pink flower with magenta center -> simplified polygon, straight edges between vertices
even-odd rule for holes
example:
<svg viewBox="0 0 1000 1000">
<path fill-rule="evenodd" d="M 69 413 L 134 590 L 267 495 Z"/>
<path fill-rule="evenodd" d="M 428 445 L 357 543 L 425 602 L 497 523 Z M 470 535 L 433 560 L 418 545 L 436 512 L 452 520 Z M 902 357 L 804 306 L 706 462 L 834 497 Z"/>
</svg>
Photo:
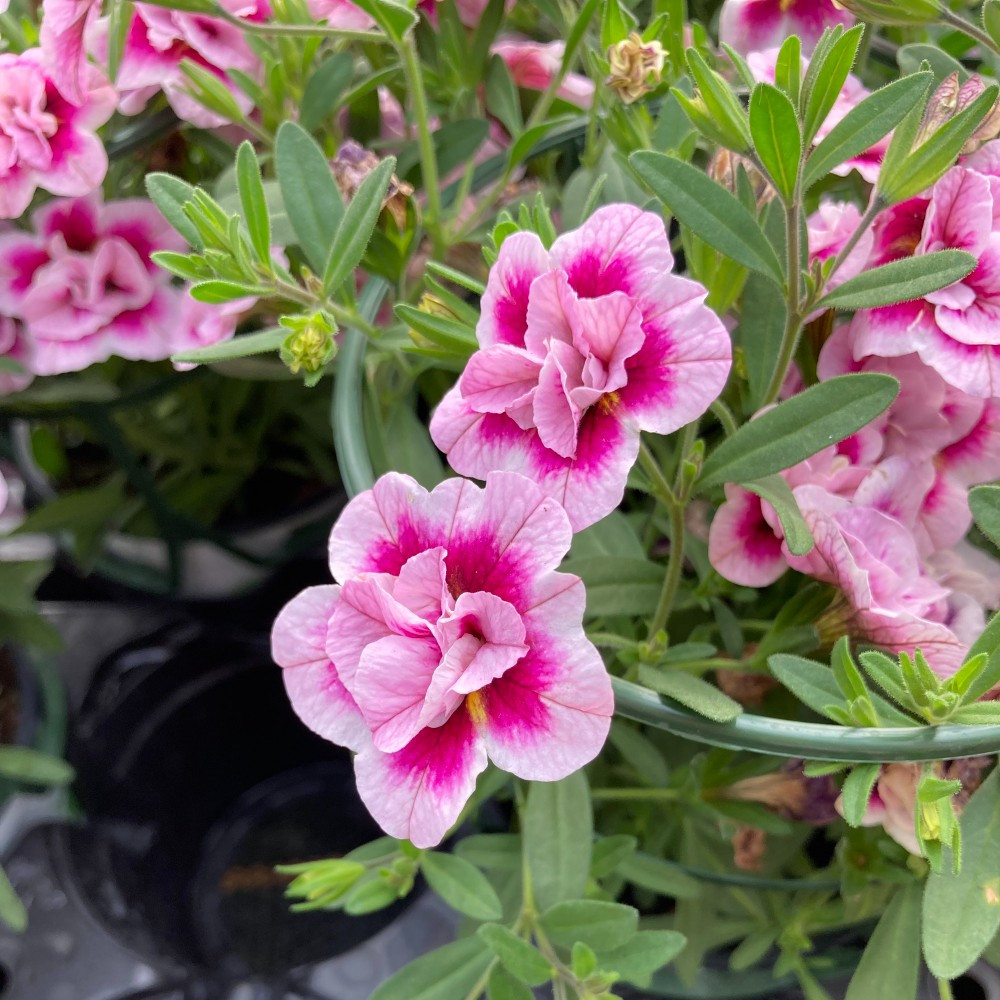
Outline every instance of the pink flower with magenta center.
<svg viewBox="0 0 1000 1000">
<path fill-rule="evenodd" d="M 297 714 L 318 734 L 357 752 L 355 764 L 359 793 L 374 817 L 389 834 L 425 848 L 439 843 L 456 820 L 488 761 L 527 780 L 559 780 L 594 759 L 606 738 L 613 709 L 612 688 L 601 658 L 582 630 L 585 591 L 578 577 L 554 571 L 569 548 L 572 533 L 565 511 L 522 476 L 502 472 L 489 475 L 485 489 L 455 478 L 428 492 L 408 477 L 391 472 L 347 505 L 330 535 L 330 566 L 339 585 L 312 587 L 293 599 L 278 616 L 272 635 L 272 656 L 284 669 L 285 686 Z"/>
<path fill-rule="evenodd" d="M 37 187 L 59 195 L 77 196 L 87 194 L 100 186 L 107 169 L 107 155 L 94 130 L 110 118 L 116 102 L 115 92 L 95 67 L 88 67 L 86 75 L 87 90 L 79 104 L 72 103 L 56 88 L 39 49 L 29 49 L 21 54 L 0 54 L 0 218 L 15 218 L 25 212 Z"/>
<path fill-rule="evenodd" d="M 720 14 L 719 39 L 744 55 L 779 45 L 791 34 L 799 35 L 805 52 L 811 51 L 825 29 L 839 24 L 848 27 L 855 22 L 854 15 L 842 9 L 831 0 L 725 0 Z"/>
<path fill-rule="evenodd" d="M 535 234 L 521 232 L 506 238 L 490 275 L 476 332 L 482 349 L 473 355 L 459 381 L 438 407 L 431 421 L 431 435 L 458 473 L 482 478 L 497 468 L 523 472 L 565 508 L 576 531 L 606 516 L 621 501 L 628 473 L 638 454 L 640 430 L 669 434 L 702 414 L 723 389 L 731 363 L 731 338 L 718 317 L 704 305 L 705 288 L 669 273 L 673 262 L 661 217 L 627 204 L 601 208 L 579 229 L 558 238 L 548 252 Z"/>
<path fill-rule="evenodd" d="M 560 41 L 545 43 L 530 40 L 502 39 L 491 46 L 491 52 L 500 56 L 505 63 L 516 85 L 531 90 L 545 90 L 561 67 L 565 44 Z M 594 83 L 586 77 L 575 73 L 568 73 L 564 78 L 556 95 L 569 103 L 585 108 L 591 106 L 595 87 Z"/>
</svg>

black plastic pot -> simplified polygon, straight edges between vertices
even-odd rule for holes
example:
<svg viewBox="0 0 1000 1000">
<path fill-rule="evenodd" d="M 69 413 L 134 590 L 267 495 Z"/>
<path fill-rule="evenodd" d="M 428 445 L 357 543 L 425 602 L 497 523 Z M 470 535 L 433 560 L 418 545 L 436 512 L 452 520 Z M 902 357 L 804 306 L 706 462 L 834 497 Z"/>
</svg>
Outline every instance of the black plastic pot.
<svg viewBox="0 0 1000 1000">
<path fill-rule="evenodd" d="M 393 921 L 405 903 L 359 919 L 335 912 L 290 914 L 283 891 L 287 882 L 273 872 L 274 865 L 341 855 L 381 834 L 357 796 L 349 754 L 308 732 L 291 710 L 264 636 L 247 640 L 180 624 L 119 651 L 99 668 L 71 737 L 68 756 L 78 771 L 77 792 L 89 822 L 66 833 L 75 878 L 95 915 L 118 939 L 153 962 L 177 968 L 192 981 L 210 985 L 206 995 L 245 978 L 278 982 L 292 969 L 320 962 L 354 947 Z"/>
</svg>

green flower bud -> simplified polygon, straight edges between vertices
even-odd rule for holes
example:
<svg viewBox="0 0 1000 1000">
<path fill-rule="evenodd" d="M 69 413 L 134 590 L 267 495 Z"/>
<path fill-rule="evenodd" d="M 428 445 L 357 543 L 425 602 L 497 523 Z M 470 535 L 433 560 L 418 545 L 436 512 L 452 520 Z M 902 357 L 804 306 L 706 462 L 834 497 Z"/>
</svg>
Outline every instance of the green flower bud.
<svg viewBox="0 0 1000 1000">
<path fill-rule="evenodd" d="M 318 312 L 309 317 L 282 317 L 281 324 L 292 331 L 285 340 L 280 351 L 280 358 L 294 375 L 303 372 L 307 375 L 319 374 L 336 354 L 336 343 L 334 339 L 336 328 L 323 313 Z"/>
</svg>

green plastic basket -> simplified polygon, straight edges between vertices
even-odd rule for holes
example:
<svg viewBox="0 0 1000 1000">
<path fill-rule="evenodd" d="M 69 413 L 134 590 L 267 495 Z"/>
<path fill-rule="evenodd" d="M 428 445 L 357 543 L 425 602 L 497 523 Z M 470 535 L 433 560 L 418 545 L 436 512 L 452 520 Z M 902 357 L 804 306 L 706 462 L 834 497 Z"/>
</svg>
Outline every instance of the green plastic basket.
<svg viewBox="0 0 1000 1000">
<path fill-rule="evenodd" d="M 904 728 L 855 728 L 746 715 L 728 723 L 716 722 L 680 708 L 648 689 L 615 677 L 616 713 L 699 743 L 792 758 L 845 762 L 912 762 L 950 759 L 1000 753 L 1000 725 L 947 725 Z M 346 332 L 342 346 L 332 405 L 332 420 L 336 450 L 344 485 L 350 497 L 371 487 L 375 478 L 365 439 L 362 399 L 362 370 L 367 343 L 364 334 L 353 329 Z M 358 306 L 365 317 L 372 321 L 389 287 L 382 279 L 369 279 Z"/>
</svg>

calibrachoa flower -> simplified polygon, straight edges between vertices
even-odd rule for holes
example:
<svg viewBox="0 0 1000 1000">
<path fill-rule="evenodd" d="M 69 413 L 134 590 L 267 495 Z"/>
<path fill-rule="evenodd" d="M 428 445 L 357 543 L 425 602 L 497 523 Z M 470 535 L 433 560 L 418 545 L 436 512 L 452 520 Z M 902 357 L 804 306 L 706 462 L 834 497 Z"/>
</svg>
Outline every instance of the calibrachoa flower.
<svg viewBox="0 0 1000 1000">
<path fill-rule="evenodd" d="M 97 68 L 87 66 L 84 78 L 86 89 L 81 102 L 71 103 L 56 87 L 40 49 L 34 48 L 18 54 L 0 54 L 0 218 L 17 218 L 28 207 L 37 187 L 58 195 L 77 196 L 87 194 L 97 188 L 104 179 L 108 162 L 104 147 L 93 131 L 110 119 L 116 103 L 116 94 Z"/>
<path fill-rule="evenodd" d="M 719 39 L 743 55 L 780 45 L 790 35 L 798 35 L 806 52 L 811 51 L 826 28 L 840 24 L 847 27 L 855 23 L 854 15 L 838 6 L 833 0 L 725 0 L 720 13 Z"/>
<path fill-rule="evenodd" d="M 88 69 L 84 42 L 86 31 L 99 15 L 101 6 L 100 0 L 43 0 L 40 41 L 48 69 L 56 85 L 63 95 L 73 103 L 79 105 L 85 103 Z"/>
<path fill-rule="evenodd" d="M 83 199 L 52 201 L 32 216 L 34 234 L 12 229 L 0 232 L 0 311 L 21 321 L 16 335 L 27 343 L 11 342 L 30 371 L 39 376 L 79 370 L 113 354 L 132 359 L 158 360 L 186 347 L 199 346 L 231 335 L 236 321 L 231 308 L 183 304 L 187 294 L 150 260 L 152 250 L 183 250 L 183 243 L 150 202 L 134 198 L 102 204 L 97 196 Z"/>
<path fill-rule="evenodd" d="M 10 317 L 0 315 L 0 359 L 7 359 L 14 362 L 24 370 L 20 372 L 0 370 L 0 395 L 19 391 L 24 388 L 32 381 L 30 353 L 30 343 L 25 336 L 22 323 Z"/>
<path fill-rule="evenodd" d="M 485 490 L 461 479 L 449 479 L 429 493 L 409 477 L 391 472 L 349 503 L 333 528 L 329 548 L 331 572 L 340 585 L 311 587 L 292 600 L 279 615 L 272 634 L 272 656 L 284 669 L 285 685 L 294 708 L 306 724 L 323 737 L 356 751 L 355 767 L 360 795 L 385 832 L 425 848 L 437 844 L 456 821 L 488 761 L 527 780 L 559 780 L 586 764 L 599 752 L 609 729 L 614 697 L 602 660 L 582 630 L 585 591 L 578 577 L 554 571 L 569 548 L 572 533 L 565 511 L 522 476 L 502 472 L 489 475 Z"/>
<path fill-rule="evenodd" d="M 731 340 L 721 321 L 704 303 L 707 291 L 699 284 L 669 273 L 674 264 L 661 217 L 621 203 L 599 209 L 581 228 L 558 238 L 547 252 L 537 236 L 523 231 L 506 238 L 489 277 L 476 334 L 481 347 L 431 419 L 431 435 L 458 473 L 482 478 L 497 468 L 525 473 L 564 506 L 576 531 L 606 516 L 621 501 L 628 473 L 638 454 L 640 430 L 669 434 L 701 415 L 724 388 L 731 364 Z"/>
<path fill-rule="evenodd" d="M 171 106 L 180 118 L 199 126 L 210 127 L 225 124 L 225 119 L 201 105 L 187 91 L 188 82 L 180 67 L 182 60 L 189 59 L 217 76 L 228 85 L 238 105 L 247 113 L 254 107 L 251 99 L 228 80 L 227 71 L 234 68 L 254 78 L 260 73 L 260 61 L 248 45 L 240 28 L 221 19 L 195 13 L 173 10 L 147 3 L 135 3 L 116 82 L 122 97 L 118 108 L 123 114 L 132 115 L 141 112 L 149 100 L 162 90 Z M 252 21 L 265 20 L 270 14 L 269 0 L 219 0 L 230 14 Z M 106 49 L 106 37 L 99 42 Z"/>
<path fill-rule="evenodd" d="M 915 354 L 951 385 L 970 395 L 983 398 L 1000 396 L 1000 337 L 996 334 L 1000 317 L 1000 210 L 1000 143 L 991 142 L 959 167 L 953 168 L 937 183 L 927 197 L 915 197 L 880 214 L 874 225 L 874 248 L 868 267 L 945 248 L 963 249 L 979 259 L 978 267 L 965 279 L 921 299 L 857 313 L 848 333 L 851 354 L 857 361 L 872 355 L 885 358 Z"/>
<path fill-rule="evenodd" d="M 516 85 L 526 89 L 543 91 L 549 86 L 554 75 L 559 72 L 566 44 L 560 40 L 547 43 L 528 40 L 504 39 L 493 44 L 491 51 L 503 59 Z M 595 87 L 593 82 L 586 77 L 573 73 L 567 73 L 557 92 L 558 98 L 587 109 L 592 102 Z"/>
</svg>

